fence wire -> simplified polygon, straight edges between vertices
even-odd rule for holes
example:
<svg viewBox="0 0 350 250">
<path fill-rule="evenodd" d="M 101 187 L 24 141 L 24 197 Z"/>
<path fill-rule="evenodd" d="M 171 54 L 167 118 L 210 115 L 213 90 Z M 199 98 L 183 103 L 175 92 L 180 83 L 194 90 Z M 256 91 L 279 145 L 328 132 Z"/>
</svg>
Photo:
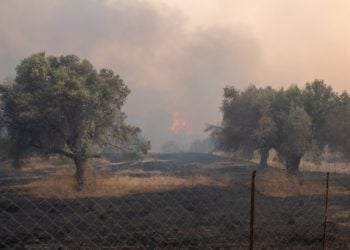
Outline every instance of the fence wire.
<svg viewBox="0 0 350 250">
<path fill-rule="evenodd" d="M 9 249 L 15 248 L 54 249 L 76 248 L 155 249 L 249 249 L 250 241 L 251 173 L 256 168 L 241 166 L 230 162 L 211 165 L 203 169 L 180 162 L 173 168 L 159 170 L 155 165 L 142 164 L 143 172 L 124 172 L 119 165 L 116 172 L 108 172 L 108 177 L 118 176 L 112 180 L 122 182 L 127 176 L 129 184 L 137 178 L 140 182 L 141 189 L 131 189 L 127 192 L 120 192 L 123 186 L 105 186 L 105 188 L 118 187 L 118 191 L 109 190 L 105 193 L 75 192 L 50 194 L 45 196 L 45 189 L 55 189 L 55 186 L 41 186 L 33 192 L 30 183 L 47 179 L 48 173 L 41 175 L 36 172 L 29 175 L 9 174 L 1 176 L 0 211 L 0 248 Z M 254 215 L 254 249 L 350 249 L 350 179 L 348 175 L 330 174 L 328 211 L 326 237 L 324 241 L 325 198 L 326 190 L 326 173 L 306 173 L 290 176 L 281 170 L 263 171 L 257 170 L 256 181 Z M 147 171 L 157 171 L 157 179 L 153 175 L 147 175 Z M 99 182 L 93 182 L 89 188 L 94 189 Z M 184 168 L 178 168 L 182 163 Z"/>
</svg>

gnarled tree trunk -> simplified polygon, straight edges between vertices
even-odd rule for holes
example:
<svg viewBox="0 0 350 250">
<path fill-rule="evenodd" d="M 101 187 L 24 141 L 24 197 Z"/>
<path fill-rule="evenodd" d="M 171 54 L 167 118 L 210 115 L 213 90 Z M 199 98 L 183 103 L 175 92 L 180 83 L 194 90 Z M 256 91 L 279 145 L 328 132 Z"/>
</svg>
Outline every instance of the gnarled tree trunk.
<svg viewBox="0 0 350 250">
<path fill-rule="evenodd" d="M 260 150 L 260 162 L 259 164 L 261 169 L 267 169 L 268 167 L 267 161 L 269 156 L 269 149 L 265 148 Z"/>
<path fill-rule="evenodd" d="M 296 174 L 299 170 L 299 165 L 302 158 L 302 155 L 294 154 L 286 157 L 286 164 L 288 173 Z"/>
<path fill-rule="evenodd" d="M 75 165 L 76 169 L 75 176 L 77 186 L 77 190 L 80 191 L 82 188 L 84 184 L 84 180 L 85 176 L 84 177 L 85 170 L 86 160 L 87 162 L 86 158 L 79 156 L 73 158 Z"/>
</svg>

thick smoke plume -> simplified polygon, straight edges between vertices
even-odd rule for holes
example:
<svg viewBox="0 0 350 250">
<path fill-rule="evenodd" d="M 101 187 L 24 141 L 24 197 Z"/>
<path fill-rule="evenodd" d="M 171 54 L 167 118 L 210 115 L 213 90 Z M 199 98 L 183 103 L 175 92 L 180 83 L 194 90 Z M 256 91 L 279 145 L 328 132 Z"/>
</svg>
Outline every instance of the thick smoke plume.
<svg viewBox="0 0 350 250">
<path fill-rule="evenodd" d="M 239 4 L 235 1 L 210 1 L 170 1 L 146 1 L 112 0 L 108 1 L 90 0 L 33 0 L 29 1 L 11 0 L 1 0 L 0 5 L 0 78 L 13 77 L 16 64 L 23 58 L 40 51 L 55 55 L 66 54 L 74 54 L 89 59 L 96 67 L 108 67 L 120 74 L 132 91 L 126 106 L 130 121 L 143 128 L 144 135 L 152 141 L 153 150 L 158 150 L 164 142 L 185 137 L 189 139 L 201 136 L 206 124 L 220 122 L 219 108 L 222 97 L 222 87 L 233 84 L 239 88 L 243 88 L 249 84 L 270 84 L 277 86 L 299 83 L 317 78 L 338 81 L 338 87 L 344 86 L 346 78 L 340 78 L 338 73 L 344 73 L 344 63 L 350 63 L 350 55 L 348 47 L 335 48 L 333 43 L 336 37 L 340 45 L 350 40 L 350 35 L 339 32 L 330 33 L 328 39 L 315 22 L 332 21 L 336 24 L 340 23 L 344 13 L 340 11 L 336 19 L 332 18 L 338 9 L 347 9 L 343 6 L 322 9 L 328 17 L 319 17 L 316 13 L 325 3 L 303 6 L 310 13 L 299 12 L 301 5 L 288 0 L 285 5 L 268 2 L 249 1 Z M 186 123 L 186 137 L 172 129 L 173 115 L 177 111 Z M 210 15 L 205 15 L 205 9 L 192 16 L 189 7 L 215 9 Z M 341 56 L 336 65 L 334 55 L 337 50 Z M 330 30 L 331 26 L 323 25 L 323 29 Z M 305 44 L 312 44 L 312 48 L 306 48 Z M 299 20 L 295 24 L 290 20 Z M 327 69 L 331 63 L 332 70 Z M 287 11 L 292 16 L 285 15 Z"/>
</svg>

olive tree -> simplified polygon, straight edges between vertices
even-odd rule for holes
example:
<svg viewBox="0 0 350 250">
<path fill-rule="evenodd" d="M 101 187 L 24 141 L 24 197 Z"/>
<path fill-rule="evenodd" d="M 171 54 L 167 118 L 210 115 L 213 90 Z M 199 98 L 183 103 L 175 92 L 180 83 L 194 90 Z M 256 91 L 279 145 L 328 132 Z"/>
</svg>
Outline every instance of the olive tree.
<svg viewBox="0 0 350 250">
<path fill-rule="evenodd" d="M 350 160 L 350 95 L 346 92 L 339 94 L 336 99 L 336 103 L 331 109 L 330 115 L 326 121 L 328 130 L 328 134 L 331 139 L 333 143 L 330 145 L 332 150 L 335 151 L 341 152 L 345 160 Z"/>
<path fill-rule="evenodd" d="M 287 170 L 294 173 L 298 171 L 300 162 L 303 156 L 311 149 L 312 141 L 312 121 L 310 117 L 304 109 L 304 105 L 305 101 L 302 89 L 295 85 L 292 85 L 288 88 L 277 91 L 276 96 L 272 104 L 271 115 L 277 127 L 276 134 L 276 138 L 277 138 L 273 147 L 277 152 L 279 157 L 286 165 Z"/>
<path fill-rule="evenodd" d="M 257 149 L 261 155 L 260 166 L 266 168 L 269 149 L 275 149 L 280 157 L 285 163 L 288 171 L 295 172 L 299 170 L 299 164 L 302 158 L 306 153 L 311 152 L 317 157 L 313 158 L 315 162 L 327 145 L 343 152 L 345 156 L 350 154 L 350 134 L 349 130 L 350 120 L 350 98 L 346 92 L 340 95 L 334 92 L 331 87 L 319 80 L 314 80 L 303 88 L 293 85 L 286 89 L 275 90 L 269 87 L 265 88 L 258 88 L 252 85 L 243 91 L 238 91 L 233 87 L 225 87 L 224 92 L 224 98 L 222 108 L 223 118 L 221 126 L 212 126 L 208 129 L 215 140 L 218 148 L 225 150 L 242 150 L 249 153 Z"/>
<path fill-rule="evenodd" d="M 5 82 L 1 85 L 1 94 L 2 122 L 10 141 L 10 154 L 17 164 L 20 157 L 25 153 L 36 152 L 46 154 L 59 154 L 74 160 L 76 173 L 75 175 L 78 187 L 82 187 L 84 180 L 84 169 L 88 159 L 100 156 L 101 149 L 107 144 L 114 143 L 116 147 L 141 131 L 139 128 L 125 124 L 126 115 L 121 109 L 130 91 L 121 78 L 111 70 L 107 69 L 96 70 L 89 61 L 81 59 L 74 55 L 61 56 L 57 57 L 47 56 L 43 53 L 38 53 L 22 60 L 16 69 L 16 76 L 14 80 Z"/>
<path fill-rule="evenodd" d="M 305 111 L 301 108 L 294 108 L 292 107 L 290 111 L 282 125 L 281 130 L 282 140 L 281 138 L 280 143 L 277 147 L 278 152 L 281 158 L 285 161 L 286 165 L 288 171 L 294 173 L 298 171 L 299 165 L 302 158 L 309 149 L 310 149 L 312 137 L 312 133 L 311 128 L 312 124 L 311 119 Z"/>
<path fill-rule="evenodd" d="M 270 108 L 276 92 L 270 87 L 264 88 L 258 88 L 254 86 L 250 86 L 244 91 L 239 91 L 232 87 L 226 87 L 224 90 L 224 98 L 221 110 L 223 115 L 222 126 L 211 126 L 206 130 L 210 132 L 216 143 L 217 148 L 224 150 L 241 151 L 247 156 L 251 156 L 254 150 L 258 150 L 260 154 L 260 165 L 262 168 L 266 168 L 269 151 L 274 145 L 276 140 L 276 126 L 271 116 Z"/>
</svg>

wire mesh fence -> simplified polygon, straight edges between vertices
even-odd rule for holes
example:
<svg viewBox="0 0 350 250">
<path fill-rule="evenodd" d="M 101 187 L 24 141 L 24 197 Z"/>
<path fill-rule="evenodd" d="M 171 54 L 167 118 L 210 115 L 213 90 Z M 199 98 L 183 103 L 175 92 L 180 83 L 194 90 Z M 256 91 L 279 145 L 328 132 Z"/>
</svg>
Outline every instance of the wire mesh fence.
<svg viewBox="0 0 350 250">
<path fill-rule="evenodd" d="M 67 187 L 71 184 L 67 179 L 71 174 L 57 171 L 63 167 L 49 168 L 42 172 L 36 170 L 13 172 L 1 175 L 0 212 L 0 247 L 7 249 L 13 248 L 58 249 L 72 248 L 155 249 L 248 249 L 252 246 L 257 249 L 350 249 L 350 179 L 348 175 L 330 174 L 328 207 L 325 233 L 326 191 L 327 177 L 326 173 L 302 173 L 290 176 L 281 170 L 260 171 L 255 166 L 230 160 L 216 159 L 209 161 L 195 158 L 185 161 L 178 159 L 170 161 L 146 162 L 138 162 L 133 165 L 127 164 L 106 165 L 98 169 L 98 175 L 92 174 L 87 177 L 86 187 L 79 192 Z M 252 173 L 256 168 L 255 189 L 252 193 Z M 255 219 L 252 224 L 252 213 Z"/>
</svg>

